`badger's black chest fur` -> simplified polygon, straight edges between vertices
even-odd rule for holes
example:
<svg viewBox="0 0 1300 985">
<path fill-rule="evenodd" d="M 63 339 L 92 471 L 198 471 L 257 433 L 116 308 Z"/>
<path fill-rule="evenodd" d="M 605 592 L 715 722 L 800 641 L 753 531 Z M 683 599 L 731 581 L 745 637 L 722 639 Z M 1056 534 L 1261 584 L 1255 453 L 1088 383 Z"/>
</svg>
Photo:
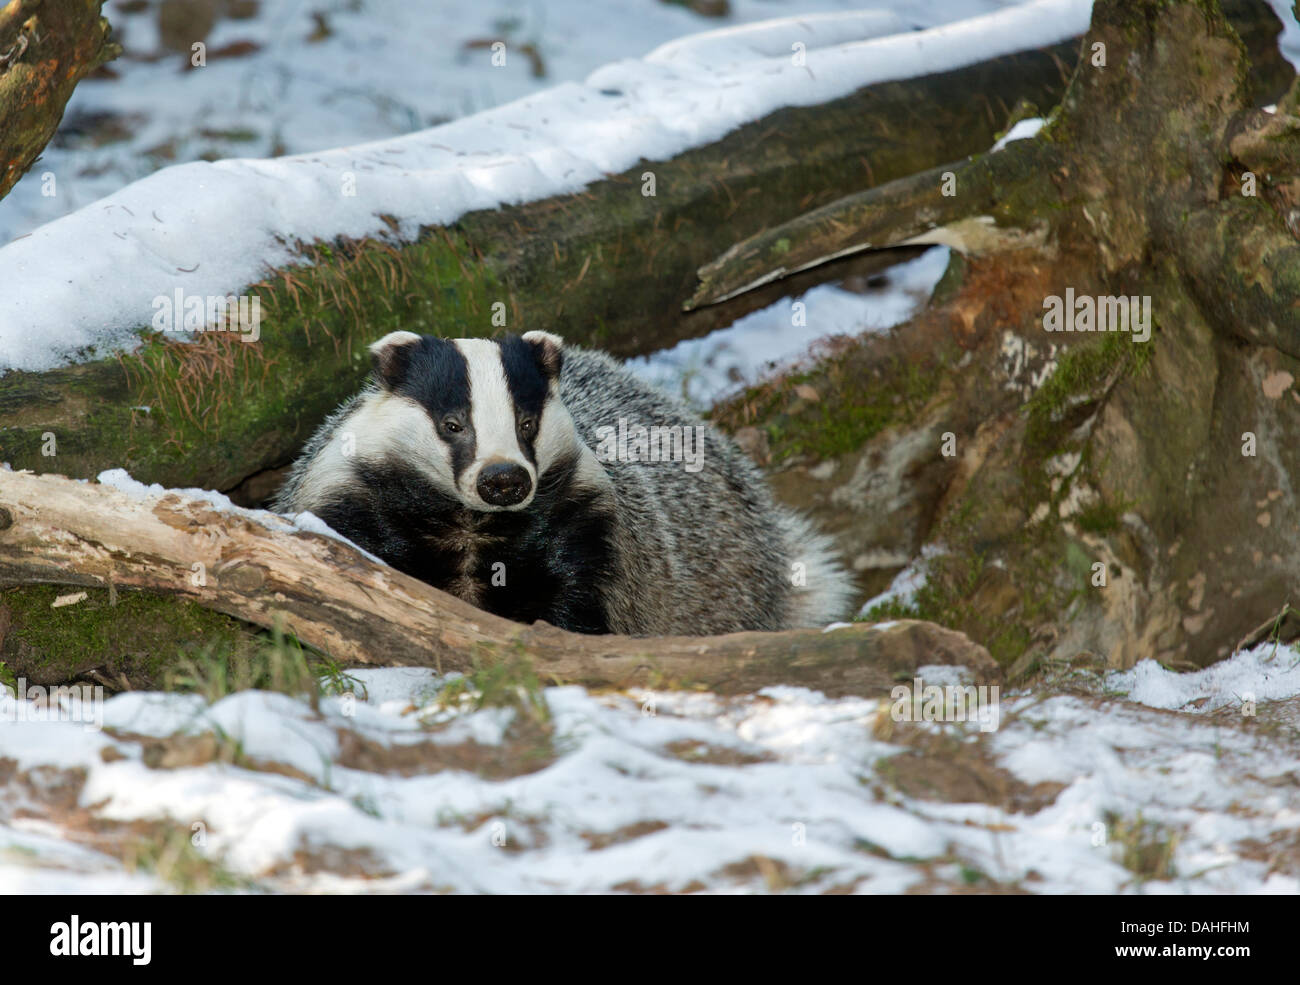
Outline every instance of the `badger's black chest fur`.
<svg viewBox="0 0 1300 985">
<path fill-rule="evenodd" d="M 599 587 L 608 584 L 612 573 L 611 516 L 597 503 L 597 494 L 574 484 L 574 464 L 562 463 L 545 472 L 533 502 L 524 510 L 489 512 L 470 509 L 401 462 L 390 461 L 383 464 L 356 462 L 357 491 L 335 499 L 318 510 L 322 520 L 367 550 L 382 557 L 399 570 L 500 616 L 527 623 L 540 619 L 578 632 L 602 633 L 611 631 Z"/>
</svg>

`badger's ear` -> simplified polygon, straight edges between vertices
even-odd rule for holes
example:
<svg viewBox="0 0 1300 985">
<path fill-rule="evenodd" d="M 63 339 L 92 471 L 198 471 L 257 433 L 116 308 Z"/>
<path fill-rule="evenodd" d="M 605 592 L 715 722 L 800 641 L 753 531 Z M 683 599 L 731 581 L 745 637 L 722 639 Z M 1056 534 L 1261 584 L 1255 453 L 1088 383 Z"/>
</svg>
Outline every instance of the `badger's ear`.
<svg viewBox="0 0 1300 985">
<path fill-rule="evenodd" d="M 422 336 L 406 331 L 396 331 L 388 334 L 370 345 L 369 350 L 371 354 L 374 372 L 377 379 L 384 387 L 391 390 L 397 387 L 406 377 L 410 357 L 414 350 L 414 345 L 420 343 Z"/>
<path fill-rule="evenodd" d="M 522 339 L 529 344 L 533 351 L 535 361 L 544 375 L 551 379 L 558 378 L 563 362 L 563 338 L 552 333 L 534 330 L 523 334 Z"/>
</svg>

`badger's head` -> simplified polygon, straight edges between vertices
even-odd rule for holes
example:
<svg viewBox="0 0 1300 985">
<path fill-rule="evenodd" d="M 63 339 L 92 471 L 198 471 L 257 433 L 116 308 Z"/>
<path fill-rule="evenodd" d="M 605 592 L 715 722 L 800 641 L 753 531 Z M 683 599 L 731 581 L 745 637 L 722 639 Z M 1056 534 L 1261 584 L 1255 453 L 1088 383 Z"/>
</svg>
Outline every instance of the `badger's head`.
<svg viewBox="0 0 1300 985">
<path fill-rule="evenodd" d="M 519 510 L 532 503 L 540 476 L 557 460 L 574 457 L 577 440 L 571 420 L 558 395 L 558 380 L 563 358 L 563 341 L 558 336 L 536 331 L 497 340 L 469 339 L 447 340 L 398 330 L 370 345 L 378 391 L 365 402 L 365 424 L 357 435 L 357 453 L 364 456 L 378 452 L 420 470 L 431 482 L 469 507 L 481 511 Z"/>
</svg>

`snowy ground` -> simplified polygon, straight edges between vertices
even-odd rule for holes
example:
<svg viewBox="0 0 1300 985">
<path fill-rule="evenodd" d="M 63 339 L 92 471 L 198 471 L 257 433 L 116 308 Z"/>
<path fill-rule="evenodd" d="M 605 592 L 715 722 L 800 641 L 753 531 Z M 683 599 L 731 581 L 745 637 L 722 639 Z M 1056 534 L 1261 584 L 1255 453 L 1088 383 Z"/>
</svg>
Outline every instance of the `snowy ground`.
<svg viewBox="0 0 1300 985">
<path fill-rule="evenodd" d="M 306 702 L 270 692 L 240 692 L 208 706 L 197 696 L 132 692 L 109 699 L 100 710 L 102 732 L 77 721 L 35 721 L 42 709 L 0 696 L 0 844 L 0 892 L 151 892 L 178 888 L 178 871 L 220 873 L 215 887 L 251 891 L 386 892 L 948 892 L 997 889 L 1049 893 L 1300 892 L 1300 651 L 1263 646 L 1199 674 L 1175 675 L 1148 662 L 1125 674 L 1065 674 L 1050 694 L 1002 696 L 996 731 L 969 724 L 895 722 L 888 701 L 830 698 L 798 688 L 774 688 L 744 699 L 669 691 L 593 694 L 572 686 L 544 690 L 549 723 L 510 708 L 442 709 L 433 673 L 414 669 L 356 670 L 353 696 L 326 697 L 316 713 Z M 954 683 L 951 668 L 924 668 L 923 682 Z"/>
<path fill-rule="evenodd" d="M 31 173 L 0 204 L 0 245 L 93 202 L 162 167 L 189 161 L 299 154 L 403 135 L 500 105 L 561 83 L 579 81 L 604 64 L 641 56 L 681 36 L 780 17 L 858 10 L 880 18 L 878 29 L 901 31 L 934 27 L 1029 1 L 1013 0 L 731 0 L 729 17 L 707 18 L 664 0 L 487 0 L 415 3 L 402 0 L 238 0 L 230 5 L 252 16 L 217 18 L 203 38 L 209 56 L 202 70 L 187 69 L 193 32 L 163 29 L 157 3 L 108 0 L 104 9 L 125 52 L 110 67 L 114 77 L 84 80 L 73 93 L 60 133 Z M 1282 50 L 1293 62 L 1300 58 L 1300 31 L 1287 0 L 1269 0 L 1285 25 Z M 489 44 L 496 39 L 507 44 L 506 64 L 493 66 Z M 57 177 L 57 194 L 42 193 L 44 173 Z"/>
<path fill-rule="evenodd" d="M 698 338 L 685 340 L 670 348 L 627 360 L 626 366 L 641 378 L 682 398 L 698 409 L 705 409 L 743 387 L 754 384 L 779 367 L 787 367 L 805 357 L 812 342 L 829 336 L 879 334 L 910 319 L 927 303 L 949 262 L 949 248 L 935 246 L 916 259 L 896 265 L 871 278 L 871 288 L 849 287 L 842 282 L 828 282 L 739 318 L 731 325 Z"/>
</svg>

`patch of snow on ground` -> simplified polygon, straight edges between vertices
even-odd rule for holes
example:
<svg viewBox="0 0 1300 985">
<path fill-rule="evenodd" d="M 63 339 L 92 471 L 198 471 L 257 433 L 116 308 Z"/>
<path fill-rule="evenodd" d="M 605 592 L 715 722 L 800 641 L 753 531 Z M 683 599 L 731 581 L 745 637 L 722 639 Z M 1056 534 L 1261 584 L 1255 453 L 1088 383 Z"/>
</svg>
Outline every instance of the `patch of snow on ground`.
<svg viewBox="0 0 1300 985">
<path fill-rule="evenodd" d="M 105 702 L 103 734 L 67 722 L 0 727 L 0 758 L 14 762 L 0 805 L 0 891 L 136 891 L 167 888 L 152 877 L 122 870 L 109 851 L 79 845 L 72 820 L 39 801 L 38 785 L 86 772 L 76 801 L 105 831 L 134 822 L 165 822 L 187 831 L 200 821 L 208 835 L 202 850 L 251 891 L 607 892 L 638 889 L 820 892 L 836 887 L 875 893 L 954 888 L 988 879 L 1037 892 L 1300 892 L 1300 860 L 1284 855 L 1271 864 L 1257 848 L 1300 834 L 1296 736 L 1267 736 L 1122 702 L 1065 697 L 1004 697 L 1001 729 L 985 736 L 972 724 L 919 723 L 911 728 L 955 735 L 1039 799 L 1025 807 L 908 796 L 890 779 L 909 769 L 906 744 L 875 738 L 888 702 L 827 696 L 798 687 L 772 687 L 748 698 L 663 690 L 594 695 L 576 686 L 544 690 L 555 732 L 535 771 L 489 778 L 457 755 L 507 748 L 511 715 L 506 709 L 436 711 L 430 704 L 441 680 L 430 670 L 369 668 L 352 672 L 370 698 L 326 697 L 316 713 L 302 700 L 260 692 L 240 692 L 205 708 L 192 695 L 124 693 Z M 217 762 L 167 769 L 146 767 L 141 744 L 174 733 L 215 733 L 239 744 L 239 765 Z M 1126 827 L 1140 815 L 1155 838 L 1170 837 L 1172 876 L 1145 882 L 1121 864 Z M 363 741 L 375 750 L 423 749 L 419 768 L 337 761 Z M 959 683 L 963 676 L 937 666 L 918 672 L 927 683 Z M 1272 664 L 1239 662 L 1234 674 L 1254 672 L 1274 674 Z"/>
<path fill-rule="evenodd" d="M 928 544 L 923 546 L 920 557 L 914 559 L 898 573 L 885 591 L 865 601 L 859 610 L 859 615 L 866 615 L 875 607 L 891 603 L 903 606 L 912 606 L 915 601 L 916 593 L 925 585 L 927 576 L 926 571 L 928 563 L 931 559 L 945 552 L 939 545 Z"/>
<path fill-rule="evenodd" d="M 1126 694 L 1129 700 L 1155 708 L 1206 713 L 1225 707 L 1241 707 L 1244 702 L 1275 701 L 1300 696 L 1300 652 L 1290 647 L 1263 643 L 1195 672 L 1177 673 L 1166 669 L 1154 660 L 1144 660 L 1128 671 L 1112 672 L 1106 676 L 1106 687 Z"/>
<path fill-rule="evenodd" d="M 680 397 L 697 408 L 707 408 L 735 391 L 759 381 L 768 372 L 799 359 L 814 340 L 837 335 L 879 334 L 911 318 L 928 300 L 947 267 L 950 250 L 938 246 L 883 273 L 888 282 L 881 290 L 863 294 L 832 283 L 817 286 L 797 297 L 787 298 L 740 318 L 732 324 L 700 338 L 685 340 L 669 349 L 627 360 L 625 364 L 635 375 Z"/>
</svg>

